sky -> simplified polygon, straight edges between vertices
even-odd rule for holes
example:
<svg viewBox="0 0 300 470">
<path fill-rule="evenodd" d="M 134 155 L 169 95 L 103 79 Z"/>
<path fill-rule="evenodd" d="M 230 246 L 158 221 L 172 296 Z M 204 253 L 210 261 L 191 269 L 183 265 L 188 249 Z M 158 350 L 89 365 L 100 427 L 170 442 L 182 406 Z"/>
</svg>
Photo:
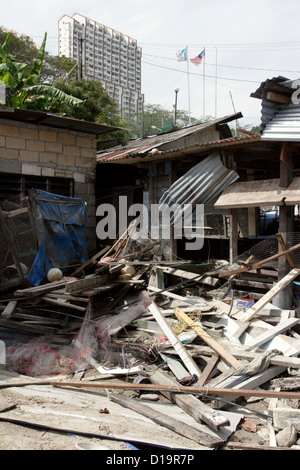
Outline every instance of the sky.
<svg viewBox="0 0 300 470">
<path fill-rule="evenodd" d="M 11 0 L 1 9 L 0 25 L 31 36 L 36 44 L 40 45 L 46 31 L 48 36 L 46 49 L 53 55 L 58 55 L 58 21 L 64 14 L 71 15 L 78 13 L 134 38 L 142 49 L 142 90 L 146 104 L 154 104 L 173 111 L 177 87 L 177 107 L 198 119 L 204 116 L 221 117 L 240 111 L 244 117 L 237 122 L 241 128 L 260 124 L 261 101 L 250 96 L 264 80 L 281 75 L 289 79 L 298 79 L 300 75 L 300 47 L 299 28 L 300 6 L 299 0 L 290 0 L 284 4 L 281 0 L 255 0 L 251 2 L 240 0 L 216 0 L 212 1 L 194 0 L 112 0 L 108 1 L 94 0 L 30 0 L 26 2 L 19 0 Z M 189 60 L 205 49 L 205 61 L 197 67 L 191 61 L 181 62 L 177 61 L 177 52 L 187 47 Z"/>
</svg>

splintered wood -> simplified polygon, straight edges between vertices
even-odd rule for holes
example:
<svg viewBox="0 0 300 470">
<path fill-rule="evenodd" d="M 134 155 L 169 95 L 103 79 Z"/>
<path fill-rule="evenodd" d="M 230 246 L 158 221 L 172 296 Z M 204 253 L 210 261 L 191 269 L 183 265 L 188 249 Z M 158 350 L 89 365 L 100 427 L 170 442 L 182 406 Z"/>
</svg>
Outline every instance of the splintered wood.
<svg viewBox="0 0 300 470">
<path fill-rule="evenodd" d="M 178 317 L 178 318 L 185 323 L 195 331 L 200 338 L 204 341 L 218 354 L 229 364 L 235 369 L 239 369 L 242 365 L 238 360 L 224 349 L 222 345 L 221 345 L 213 338 L 202 328 L 198 325 L 187 315 L 178 307 L 173 310 Z"/>
</svg>

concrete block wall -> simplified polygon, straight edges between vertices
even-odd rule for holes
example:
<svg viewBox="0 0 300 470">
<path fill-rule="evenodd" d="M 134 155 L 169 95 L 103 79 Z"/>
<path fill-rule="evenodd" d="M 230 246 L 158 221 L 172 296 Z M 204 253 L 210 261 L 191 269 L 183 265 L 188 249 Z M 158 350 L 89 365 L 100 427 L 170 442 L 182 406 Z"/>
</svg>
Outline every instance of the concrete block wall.
<svg viewBox="0 0 300 470">
<path fill-rule="evenodd" d="M 87 240 L 89 253 L 93 253 L 96 247 L 95 185 L 96 167 L 96 135 L 92 134 L 15 121 L 7 119 L 0 119 L 0 172 L 13 173 L 23 175 L 69 178 L 74 180 L 74 197 L 81 197 L 87 204 Z"/>
</svg>

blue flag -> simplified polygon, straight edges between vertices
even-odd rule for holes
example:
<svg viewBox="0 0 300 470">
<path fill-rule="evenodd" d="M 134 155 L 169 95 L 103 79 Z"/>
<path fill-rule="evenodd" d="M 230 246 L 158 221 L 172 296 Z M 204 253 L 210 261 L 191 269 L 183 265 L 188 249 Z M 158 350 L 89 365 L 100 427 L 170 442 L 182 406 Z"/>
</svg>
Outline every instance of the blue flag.
<svg viewBox="0 0 300 470">
<path fill-rule="evenodd" d="M 180 61 L 186 61 L 187 59 L 187 51 L 185 47 L 184 49 L 181 49 L 183 50 L 177 52 L 177 60 Z"/>
</svg>

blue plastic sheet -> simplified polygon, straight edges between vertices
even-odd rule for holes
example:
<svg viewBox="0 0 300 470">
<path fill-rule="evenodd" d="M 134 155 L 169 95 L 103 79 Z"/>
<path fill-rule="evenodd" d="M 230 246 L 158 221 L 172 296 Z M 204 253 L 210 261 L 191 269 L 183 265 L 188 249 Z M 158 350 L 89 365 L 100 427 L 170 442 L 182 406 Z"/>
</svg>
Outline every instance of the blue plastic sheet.
<svg viewBox="0 0 300 470">
<path fill-rule="evenodd" d="M 54 267 L 63 268 L 77 262 L 84 263 L 87 259 L 86 232 L 86 206 L 83 200 L 79 198 L 71 198 L 50 193 L 40 190 L 36 190 L 35 195 L 33 199 L 36 205 L 39 217 L 39 234 L 40 244 L 38 252 L 27 278 L 33 287 L 41 284 L 46 277 L 49 270 Z"/>
</svg>

